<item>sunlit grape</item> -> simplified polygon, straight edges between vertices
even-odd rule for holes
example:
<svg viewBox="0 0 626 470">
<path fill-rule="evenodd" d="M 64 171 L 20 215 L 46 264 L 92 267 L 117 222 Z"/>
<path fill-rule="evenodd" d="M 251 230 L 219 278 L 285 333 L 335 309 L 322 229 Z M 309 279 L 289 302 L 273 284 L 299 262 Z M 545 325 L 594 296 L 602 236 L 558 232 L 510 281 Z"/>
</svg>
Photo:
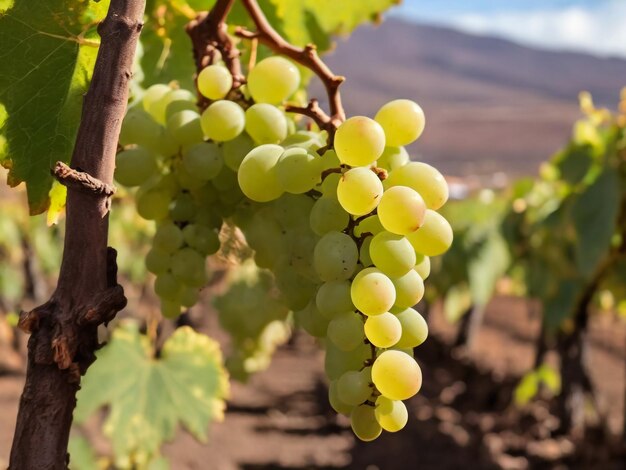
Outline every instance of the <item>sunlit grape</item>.
<svg viewBox="0 0 626 470">
<path fill-rule="evenodd" d="M 352 215 L 359 216 L 365 215 L 373 211 L 378 205 L 383 193 L 383 186 L 377 175 L 368 168 L 353 168 L 342 175 L 337 187 L 337 196 L 340 203 L 345 210 Z"/>
<path fill-rule="evenodd" d="M 425 118 L 423 110 L 418 104 L 412 101 L 404 99 L 399 99 L 390 102 L 381 107 L 374 119 L 384 128 L 387 145 L 392 146 L 398 146 L 407 145 L 418 139 L 422 133 L 425 127 Z"/>
<path fill-rule="evenodd" d="M 393 400 L 405 400 L 417 394 L 422 385 L 422 376 L 421 371 L 416 361 L 410 356 L 401 351 L 391 350 L 386 350 L 375 361 L 372 368 L 372 379 L 375 385 L 382 395 Z"/>
<path fill-rule="evenodd" d="M 420 229 L 408 235 L 407 238 L 417 253 L 423 254 L 429 256 L 437 256 L 442 254 L 449 249 L 453 241 L 453 231 L 446 219 L 438 213 L 432 210 L 428 209 L 425 215 L 424 222 Z"/>
<path fill-rule="evenodd" d="M 201 120 L 202 130 L 205 136 L 215 141 L 220 142 L 228 141 L 234 139 L 244 130 L 245 124 L 245 112 L 237 103 L 226 100 L 220 100 L 213 103 L 202 113 Z"/>
<path fill-rule="evenodd" d="M 263 103 L 280 104 L 296 91 L 300 83 L 300 74 L 297 67 L 287 59 L 277 56 L 273 56 L 265 59 L 256 64 L 250 71 L 248 75 L 248 89 L 253 99 L 258 103 Z"/>
<path fill-rule="evenodd" d="M 222 65 L 216 64 L 205 67 L 199 72 L 197 79 L 197 83 L 198 91 L 204 96 L 212 100 L 219 100 L 225 97 L 232 87 L 233 83 L 232 76 L 227 68 Z"/>
<path fill-rule="evenodd" d="M 367 117 L 361 116 L 356 116 L 348 119 L 340 125 L 335 134 L 334 148 L 341 162 L 348 165 L 357 167 L 370 165 L 376 161 L 383 153 L 385 146 L 385 135 L 382 127 L 375 121 Z"/>
</svg>

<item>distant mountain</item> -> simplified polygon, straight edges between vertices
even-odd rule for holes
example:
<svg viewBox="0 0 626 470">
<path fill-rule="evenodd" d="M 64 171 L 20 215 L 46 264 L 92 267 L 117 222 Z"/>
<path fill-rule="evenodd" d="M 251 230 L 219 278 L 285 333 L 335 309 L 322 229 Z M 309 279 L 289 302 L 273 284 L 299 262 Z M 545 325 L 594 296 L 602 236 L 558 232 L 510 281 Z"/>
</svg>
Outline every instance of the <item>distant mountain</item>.
<svg viewBox="0 0 626 470">
<path fill-rule="evenodd" d="M 485 175 L 501 171 L 514 175 L 535 173 L 539 164 L 564 144 L 579 113 L 577 99 L 578 91 L 587 90 L 593 93 L 597 103 L 615 108 L 622 87 L 626 85 L 626 60 L 598 58 L 583 54 L 532 49 L 502 39 L 474 36 L 444 28 L 414 24 L 388 18 L 381 26 L 359 28 L 347 41 L 339 40 L 335 51 L 325 58 L 335 73 L 345 75 L 349 82 L 341 89 L 348 114 L 374 115 L 379 106 L 394 98 L 409 98 L 418 101 L 425 109 L 428 123 L 425 136 L 410 150 L 424 160 L 434 162 L 451 175 Z M 315 95 L 322 97 L 321 87 L 314 84 Z"/>
</svg>

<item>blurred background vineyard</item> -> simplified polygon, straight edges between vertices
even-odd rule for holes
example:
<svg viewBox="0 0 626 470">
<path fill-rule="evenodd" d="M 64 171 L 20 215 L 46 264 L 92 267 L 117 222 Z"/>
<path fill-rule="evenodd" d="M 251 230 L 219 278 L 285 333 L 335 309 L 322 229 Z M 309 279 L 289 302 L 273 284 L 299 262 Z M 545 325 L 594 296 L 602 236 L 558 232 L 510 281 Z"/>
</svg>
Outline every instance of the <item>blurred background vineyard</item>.
<svg viewBox="0 0 626 470">
<path fill-rule="evenodd" d="M 328 405 L 322 353 L 314 340 L 282 321 L 253 326 L 258 339 L 252 344 L 227 334 L 233 327 L 215 309 L 275 310 L 276 321 L 288 316 L 279 303 L 273 303 L 273 280 L 247 265 L 237 269 L 233 261 L 251 256 L 224 227 L 221 239 L 228 240 L 212 265 L 213 278 L 202 294 L 202 302 L 176 321 L 159 323 L 158 303 L 143 262 L 155 229 L 136 215 L 132 198 L 120 193 L 113 205 L 110 244 L 118 250 L 119 268 L 130 303 L 116 324 L 131 316 L 158 346 L 175 328 L 186 324 L 217 339 L 223 347 L 232 377 L 248 383 L 234 383 L 224 422 L 212 426 L 207 445 L 182 432 L 161 450 L 173 468 L 346 468 L 473 468 L 623 468 L 626 464 L 626 97 L 626 59 L 536 48 L 494 37 L 472 35 L 445 26 L 406 21 L 417 1 L 391 14 L 380 26 L 361 26 L 348 40 L 340 39 L 327 57 L 330 68 L 349 79 L 343 94 L 347 113 L 373 115 L 381 104 L 399 96 L 417 100 L 424 108 L 429 122 L 424 137 L 410 148 L 412 159 L 431 162 L 446 173 L 453 199 L 444 210 L 456 233 L 452 251 L 433 261 L 425 299 L 417 308 L 427 317 L 432 336 L 415 354 L 424 371 L 424 390 L 410 402 L 411 419 L 406 430 L 369 444 L 356 442 L 344 417 L 337 417 Z M 15 328 L 19 312 L 34 307 L 50 295 L 60 263 L 63 234 L 62 213 L 29 217 L 23 188 L 9 189 L 2 169 L 0 193 L 0 465 L 7 459 L 25 366 L 25 336 Z M 78 423 L 71 447 L 76 469 L 106 468 L 111 462 L 111 444 L 101 431 L 102 413 Z M 164 79 L 144 68 L 147 82 Z M 311 84 L 311 96 L 321 96 L 319 84 Z M 248 347 L 248 357 L 235 355 Z M 48 225 L 58 215 L 61 223 Z"/>
</svg>

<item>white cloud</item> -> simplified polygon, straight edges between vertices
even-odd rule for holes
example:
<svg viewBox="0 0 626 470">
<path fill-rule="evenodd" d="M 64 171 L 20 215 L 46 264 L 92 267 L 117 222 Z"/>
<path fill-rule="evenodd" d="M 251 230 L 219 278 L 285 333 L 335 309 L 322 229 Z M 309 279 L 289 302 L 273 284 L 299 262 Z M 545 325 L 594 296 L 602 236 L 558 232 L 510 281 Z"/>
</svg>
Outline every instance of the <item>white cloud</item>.
<svg viewBox="0 0 626 470">
<path fill-rule="evenodd" d="M 584 51 L 602 55 L 613 55 L 626 57 L 626 0 L 614 0 L 597 5 L 595 8 L 575 6 L 558 9 L 517 11 L 503 11 L 457 14 L 442 21 L 465 31 L 477 34 L 497 35 L 535 46 Z"/>
</svg>

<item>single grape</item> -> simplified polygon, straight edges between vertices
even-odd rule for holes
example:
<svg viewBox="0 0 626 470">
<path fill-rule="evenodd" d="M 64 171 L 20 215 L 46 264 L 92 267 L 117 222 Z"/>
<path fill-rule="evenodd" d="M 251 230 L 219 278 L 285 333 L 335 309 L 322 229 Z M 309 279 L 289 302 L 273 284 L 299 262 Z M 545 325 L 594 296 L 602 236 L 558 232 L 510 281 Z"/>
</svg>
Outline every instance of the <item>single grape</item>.
<svg viewBox="0 0 626 470">
<path fill-rule="evenodd" d="M 423 132 L 425 125 L 425 117 L 422 108 L 416 103 L 412 101 L 404 99 L 399 99 L 390 102 L 381 107 L 374 119 L 384 128 L 387 145 L 392 146 L 398 146 L 407 145 L 418 139 Z"/>
<path fill-rule="evenodd" d="M 364 328 L 367 339 L 375 346 L 381 348 L 389 348 L 395 345 L 400 340 L 402 333 L 402 327 L 400 322 L 396 316 L 388 312 L 386 312 L 380 315 L 372 316 L 367 318 Z"/>
<path fill-rule="evenodd" d="M 180 281 L 191 287 L 201 287 L 206 276 L 205 265 L 205 258 L 198 252 L 191 248 L 183 248 L 172 255 L 172 274 Z"/>
<path fill-rule="evenodd" d="M 219 100 L 224 98 L 232 88 L 233 82 L 232 76 L 227 68 L 222 65 L 214 64 L 206 67 L 198 74 L 197 83 L 198 90 L 202 95 L 211 100 Z"/>
<path fill-rule="evenodd" d="M 394 308 L 407 308 L 412 307 L 418 303 L 422 298 L 424 294 L 424 283 L 422 279 L 415 269 L 411 269 L 408 273 L 401 277 L 391 278 L 396 291 L 396 300 L 394 304 Z"/>
<path fill-rule="evenodd" d="M 337 386 L 338 380 L 332 380 L 329 385 L 329 402 L 331 406 L 337 413 L 342 415 L 349 416 L 352 411 L 354 407 L 343 402 L 340 399 L 337 391 L 338 385 Z"/>
<path fill-rule="evenodd" d="M 261 61 L 253 68 L 249 72 L 247 86 L 251 96 L 258 103 L 280 104 L 290 96 L 298 89 L 300 82 L 300 74 L 297 67 L 290 61 L 282 57 L 276 56 L 272 56 Z"/>
<path fill-rule="evenodd" d="M 416 260 L 415 252 L 411 244 L 405 237 L 385 231 L 378 234 L 372 239 L 369 251 L 372 260 L 375 266 L 388 276 L 393 277 L 397 277 L 405 275 L 415 266 Z"/>
<path fill-rule="evenodd" d="M 145 111 L 136 105 L 135 107 L 129 109 L 124 117 L 119 138 L 119 143 L 124 146 L 132 144 L 137 144 L 152 150 L 152 145 L 156 137 L 163 133 L 163 127 L 159 124 Z"/>
<path fill-rule="evenodd" d="M 154 247 L 146 254 L 145 264 L 148 271 L 154 274 L 158 275 L 162 274 L 166 272 L 170 269 L 171 265 L 171 258 L 170 253 L 162 251 Z"/>
<path fill-rule="evenodd" d="M 170 301 L 162 298 L 161 303 L 161 312 L 164 317 L 172 319 L 176 318 L 180 315 L 181 311 L 181 304 L 177 301 Z"/>
<path fill-rule="evenodd" d="M 369 398 L 372 393 L 372 389 L 370 386 L 370 382 L 367 374 L 362 371 L 347 371 L 338 379 L 337 386 L 337 391 L 339 399 L 348 405 L 355 406 L 362 404 Z"/>
<path fill-rule="evenodd" d="M 287 121 L 282 111 L 271 104 L 260 103 L 252 106 L 245 111 L 245 128 L 247 132 L 257 144 L 277 144 L 287 137 L 288 130 Z"/>
<path fill-rule="evenodd" d="M 427 339 L 428 333 L 428 325 L 426 321 L 417 311 L 412 308 L 408 308 L 395 315 L 402 326 L 402 335 L 396 346 L 400 348 L 414 348 L 422 344 Z"/>
<path fill-rule="evenodd" d="M 223 165 L 222 153 L 220 149 L 216 144 L 203 142 L 191 146 L 184 152 L 182 161 L 186 170 L 197 178 L 206 181 L 215 178 L 219 173 Z"/>
<path fill-rule="evenodd" d="M 273 202 L 274 215 L 281 226 L 287 229 L 301 229 L 306 232 L 310 233 L 307 226 L 308 219 L 308 215 L 312 209 L 314 202 L 310 197 L 303 195 L 284 194 L 282 197 Z"/>
<path fill-rule="evenodd" d="M 408 153 L 404 147 L 386 147 L 382 154 L 377 161 L 377 166 L 385 169 L 390 172 L 404 166 L 410 162 L 410 158 Z"/>
<path fill-rule="evenodd" d="M 372 236 L 376 235 L 385 230 L 380 221 L 378 215 L 372 215 L 362 220 L 361 220 L 355 228 L 354 231 L 355 236 L 360 237 L 367 233 L 371 234 Z"/>
<path fill-rule="evenodd" d="M 353 311 L 355 308 L 352 302 L 350 292 L 350 281 L 331 281 L 321 285 L 318 290 L 316 296 L 316 305 L 321 314 L 331 319 L 338 314 Z"/>
<path fill-rule="evenodd" d="M 437 256 L 442 254 L 449 249 L 453 241 L 453 232 L 451 227 L 445 218 L 435 211 L 428 209 L 425 215 L 424 222 L 420 229 L 408 235 L 407 238 L 417 253 L 423 254 L 427 256 Z"/>
<path fill-rule="evenodd" d="M 194 144 L 202 141 L 203 137 L 201 125 L 200 116 L 197 112 L 189 110 L 184 110 L 176 113 L 169 117 L 167 124 L 167 128 L 175 141 L 184 146 Z"/>
<path fill-rule="evenodd" d="M 194 288 L 187 287 L 183 287 L 180 297 L 181 306 L 189 308 L 193 306 L 197 303 L 199 297 L 199 293 L 198 289 Z"/>
<path fill-rule="evenodd" d="M 361 116 L 356 116 L 348 119 L 339 126 L 335 135 L 334 148 L 340 161 L 347 165 L 356 167 L 372 165 L 383 153 L 385 146 L 385 135 L 382 127 L 375 121 L 367 117 Z"/>
<path fill-rule="evenodd" d="M 168 85 L 162 84 L 155 84 L 146 89 L 142 98 L 142 103 L 145 110 L 155 121 L 162 124 L 165 123 L 165 109 L 167 105 L 165 98 L 172 89 Z"/>
<path fill-rule="evenodd" d="M 174 222 L 185 223 L 194 219 L 196 214 L 197 208 L 193 196 L 188 193 L 180 193 L 174 200 L 172 205 L 170 208 L 170 217 Z"/>
<path fill-rule="evenodd" d="M 395 186 L 386 190 L 383 194 L 378 207 L 378 216 L 381 223 L 387 231 L 400 235 L 407 235 L 420 228 L 424 221 L 426 207 L 421 195 L 409 187 L 403 186 Z"/>
<path fill-rule="evenodd" d="M 368 214 L 374 210 L 378 205 L 383 193 L 383 186 L 380 180 L 376 174 L 368 168 L 362 167 L 351 169 L 342 175 L 337 187 L 337 193 L 338 201 L 347 212 L 356 216 L 360 216 Z"/>
<path fill-rule="evenodd" d="M 304 309 L 298 310 L 294 313 L 295 324 L 301 327 L 312 336 L 319 338 L 325 338 L 328 328 L 328 319 L 321 315 L 317 309 L 314 301 L 310 301 Z"/>
<path fill-rule="evenodd" d="M 160 220 L 165 218 L 168 216 L 171 199 L 170 195 L 166 192 L 161 190 L 156 189 L 143 192 L 139 192 L 136 199 L 137 211 L 141 217 L 147 220 Z"/>
<path fill-rule="evenodd" d="M 183 245 L 183 234 L 179 227 L 171 222 L 164 222 L 158 226 L 154 237 L 153 244 L 156 249 L 170 254 L 178 250 Z"/>
<path fill-rule="evenodd" d="M 206 137 L 215 141 L 220 142 L 230 141 L 240 135 L 244 129 L 245 125 L 245 112 L 237 103 L 226 100 L 221 100 L 213 103 L 202 113 L 201 120 L 202 131 Z"/>
<path fill-rule="evenodd" d="M 377 421 L 375 415 L 374 407 L 367 405 L 361 405 L 355 408 L 354 408 L 351 414 L 351 426 L 354 433 L 361 441 L 368 442 L 372 441 L 379 437 L 382 432 L 382 429 L 380 425 Z"/>
<path fill-rule="evenodd" d="M 344 351 L 349 351 L 353 350 L 358 346 L 364 342 L 364 336 L 363 323 L 360 315 L 353 312 L 347 312 L 335 316 L 328 325 L 327 333 L 327 337 L 333 342 L 335 346 Z"/>
<path fill-rule="evenodd" d="M 155 154 L 142 147 L 137 147 L 131 149 L 125 150 L 117 154 L 116 158 L 115 179 L 121 184 L 128 187 L 138 186 L 142 184 L 157 172 L 157 164 Z"/>
<path fill-rule="evenodd" d="M 226 166 L 235 172 L 239 170 L 241 163 L 247 154 L 254 149 L 255 145 L 254 143 L 247 133 L 242 133 L 234 139 L 225 142 L 222 147 L 223 159 Z"/>
<path fill-rule="evenodd" d="M 417 253 L 416 256 L 417 260 L 416 265 L 414 269 L 420 276 L 424 281 L 429 277 L 431 269 L 430 258 L 427 256 Z"/>
<path fill-rule="evenodd" d="M 410 398 L 419 392 L 422 382 L 422 376 L 421 371 L 416 361 L 410 356 L 401 351 L 393 350 L 388 350 L 381 353 L 375 361 L 372 367 L 372 379 L 376 387 L 384 397 L 394 400 L 404 400 Z"/>
<path fill-rule="evenodd" d="M 254 148 L 244 159 L 241 164 L 237 175 L 240 188 L 247 197 L 258 202 L 266 202 L 279 198 L 283 193 L 282 188 L 278 182 L 276 174 L 276 164 L 283 152 L 283 148 L 277 145 L 267 144 Z"/>
<path fill-rule="evenodd" d="M 379 396 L 376 400 L 375 415 L 377 421 L 385 431 L 391 432 L 395 432 L 399 431 L 405 427 L 408 421 L 408 411 L 405 404 L 401 401 L 397 400 L 391 400 L 383 396 Z"/>
<path fill-rule="evenodd" d="M 325 198 L 326 197 L 336 199 L 338 198 L 337 194 L 337 190 L 339 182 L 342 177 L 342 175 L 338 173 L 333 173 L 326 176 L 319 188 Z"/>
<path fill-rule="evenodd" d="M 161 298 L 167 300 L 174 301 L 178 301 L 182 290 L 182 284 L 170 273 L 164 273 L 156 277 L 154 288 L 156 294 Z"/>
<path fill-rule="evenodd" d="M 183 230 L 183 236 L 186 243 L 203 255 L 206 256 L 216 253 L 220 247 L 220 241 L 218 235 L 218 231 L 209 227 L 196 224 L 188 224 Z"/>
<path fill-rule="evenodd" d="M 321 236 L 331 231 L 341 231 L 347 227 L 349 220 L 349 216 L 336 199 L 324 196 L 318 199 L 314 204 L 310 213 L 309 221 L 311 229 L 318 235 Z"/>
<path fill-rule="evenodd" d="M 379 270 L 375 268 L 366 268 L 359 272 L 354 279 L 351 286 L 351 295 L 352 301 L 359 311 L 368 316 L 379 315 L 389 311 L 395 302 L 395 289 L 391 280 Z"/>
<path fill-rule="evenodd" d="M 438 170 L 428 164 L 420 162 L 411 162 L 403 166 L 393 170 L 385 181 L 384 184 L 387 189 L 395 186 L 406 186 L 411 188 L 418 192 L 429 209 L 436 210 L 440 208 L 447 202 L 449 195 L 449 190 L 446 180 Z"/>
<path fill-rule="evenodd" d="M 340 232 L 329 232 L 320 239 L 315 248 L 313 258 L 315 270 L 323 281 L 335 281 L 348 279 L 354 271 L 358 260 L 358 250 L 356 245 L 350 236 Z"/>
<path fill-rule="evenodd" d="M 279 159 L 276 165 L 276 173 L 278 181 L 284 191 L 293 194 L 302 194 L 307 192 L 314 188 L 320 181 L 321 167 L 319 158 L 302 148 L 294 147 L 285 150 Z"/>
</svg>

